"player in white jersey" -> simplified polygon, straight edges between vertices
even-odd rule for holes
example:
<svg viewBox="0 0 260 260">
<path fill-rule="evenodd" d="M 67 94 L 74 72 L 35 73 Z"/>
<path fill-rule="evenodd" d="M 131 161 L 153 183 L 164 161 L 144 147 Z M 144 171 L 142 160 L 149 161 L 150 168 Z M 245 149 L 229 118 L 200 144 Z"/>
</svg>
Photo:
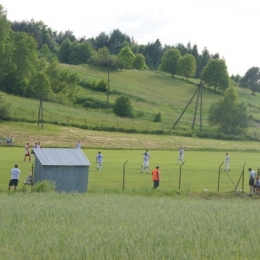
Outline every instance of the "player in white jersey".
<svg viewBox="0 0 260 260">
<path fill-rule="evenodd" d="M 230 159 L 228 152 L 227 154 L 226 152 L 225 165 L 224 171 L 230 171 L 229 165 Z"/>
<path fill-rule="evenodd" d="M 102 170 L 103 156 L 100 151 L 99 151 L 96 157 L 97 169 L 98 170 Z"/>
<path fill-rule="evenodd" d="M 79 140 L 76 146 L 77 149 L 81 149 L 81 142 Z"/>
<path fill-rule="evenodd" d="M 181 147 L 179 149 L 179 156 L 177 164 L 179 164 L 181 161 L 183 164 L 184 160 L 184 149 L 185 148 Z"/>
<path fill-rule="evenodd" d="M 145 169 L 147 174 L 148 174 L 149 162 L 150 157 L 151 159 L 150 152 L 149 154 L 148 150 L 145 150 L 147 151 L 142 153 L 143 157 L 143 163 L 141 169 L 142 167 L 141 172 L 142 174 Z"/>
</svg>

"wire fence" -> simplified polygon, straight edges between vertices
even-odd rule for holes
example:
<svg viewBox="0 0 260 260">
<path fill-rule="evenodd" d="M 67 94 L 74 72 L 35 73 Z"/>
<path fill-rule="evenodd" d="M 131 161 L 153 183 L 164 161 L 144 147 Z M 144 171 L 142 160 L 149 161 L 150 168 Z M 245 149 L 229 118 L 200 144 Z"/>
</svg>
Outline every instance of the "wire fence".
<svg viewBox="0 0 260 260">
<path fill-rule="evenodd" d="M 122 118 L 112 118 L 107 114 L 103 113 L 102 116 L 96 116 L 72 115 L 66 116 L 54 112 L 46 115 L 44 115 L 43 122 L 58 125 L 79 127 L 84 129 L 103 130 L 111 131 L 130 132 L 151 133 L 160 134 L 164 133 L 171 134 L 191 134 L 191 124 L 188 125 L 186 122 L 190 122 L 191 120 L 189 117 L 183 118 L 184 124 L 178 124 L 173 130 L 173 125 L 174 119 L 161 122 L 153 122 L 145 120 L 140 119 Z M 38 115 L 33 111 L 25 115 L 24 111 L 14 110 L 12 119 L 16 121 L 24 121 L 32 123 L 37 123 L 38 119 Z M 42 122 L 40 119 L 40 123 Z"/>
<path fill-rule="evenodd" d="M 192 129 L 193 117 L 184 115 L 179 123 L 173 128 L 175 121 L 176 123 L 177 118 L 168 119 L 162 122 L 153 122 L 141 119 L 119 118 L 112 117 L 108 114 L 105 113 L 101 114 L 80 115 L 76 114 L 66 115 L 55 112 L 44 115 L 43 123 L 47 123 L 65 126 L 79 127 L 85 129 L 110 131 L 139 133 L 166 134 L 180 135 L 187 136 L 192 136 L 199 132 L 203 132 L 205 136 L 201 136 L 199 137 L 214 138 L 215 134 L 217 138 L 222 139 L 224 135 L 216 134 L 216 129 L 209 126 L 206 117 L 203 118 L 202 123 L 202 127 L 200 130 L 200 122 L 198 118 L 195 121 L 194 129 Z M 37 123 L 38 115 L 35 110 L 31 110 L 31 112 L 15 109 L 13 113 L 12 119 L 16 121 L 23 121 L 31 123 Z M 240 138 L 250 139 L 254 139 L 256 140 L 260 138 L 260 125 L 256 125 L 250 127 L 246 133 Z"/>
</svg>

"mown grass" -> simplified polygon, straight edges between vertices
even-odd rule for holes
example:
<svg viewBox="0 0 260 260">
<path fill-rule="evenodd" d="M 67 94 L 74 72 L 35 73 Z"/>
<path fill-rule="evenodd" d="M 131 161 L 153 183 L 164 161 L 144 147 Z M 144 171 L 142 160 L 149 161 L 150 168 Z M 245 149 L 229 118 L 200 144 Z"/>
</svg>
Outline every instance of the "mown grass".
<svg viewBox="0 0 260 260">
<path fill-rule="evenodd" d="M 154 167 L 158 165 L 160 166 L 162 177 L 160 184 L 160 191 L 170 194 L 180 190 L 190 193 L 203 192 L 204 188 L 211 192 L 217 192 L 218 188 L 218 177 L 219 167 L 225 159 L 225 152 L 209 151 L 192 151 L 187 148 L 185 152 L 185 162 L 181 169 L 181 180 L 179 188 L 180 174 L 180 165 L 177 165 L 178 154 L 178 150 L 158 151 L 160 150 L 150 150 L 151 156 L 149 174 L 141 173 L 142 157 L 142 150 L 121 150 L 109 149 L 101 150 L 104 157 L 103 171 L 97 171 L 95 161 L 96 155 L 99 149 L 82 149 L 91 163 L 89 175 L 89 180 L 88 189 L 93 192 L 106 190 L 115 191 L 119 191 L 123 189 L 123 167 L 125 163 L 125 176 L 124 189 L 128 192 L 135 190 L 144 195 L 152 188 L 151 172 Z M 238 182 L 242 172 L 244 163 L 246 163 L 244 172 L 245 174 L 244 190 L 248 192 L 248 173 L 247 168 L 252 167 L 256 172 L 259 166 L 258 161 L 259 153 L 253 153 L 249 151 L 237 152 L 233 151 L 229 153 L 231 159 L 230 166 L 231 170 L 228 174 L 223 171 L 223 164 L 221 168 L 219 192 L 227 192 L 234 191 L 235 186 Z M 20 177 L 19 190 L 23 187 L 23 182 L 32 170 L 32 163 L 27 162 L 23 162 L 24 149 L 17 147 L 0 148 L 2 160 L 0 168 L 0 190 L 6 191 L 10 177 L 10 170 L 17 162 L 22 173 Z M 237 189 L 242 189 L 242 178 Z"/>
<path fill-rule="evenodd" d="M 0 242 L 0 254 L 2 260 L 11 259 L 256 259 L 259 252 L 258 247 L 253 245 L 257 243 L 258 229 L 252 227 L 252 223 L 258 223 L 258 208 L 255 201 L 248 197 L 244 200 L 237 199 L 207 200 L 159 198 L 139 196 L 96 194 L 87 194 L 27 193 L 5 194 L 1 193 L 0 198 L 1 216 L 0 227 L 1 231 Z"/>
</svg>

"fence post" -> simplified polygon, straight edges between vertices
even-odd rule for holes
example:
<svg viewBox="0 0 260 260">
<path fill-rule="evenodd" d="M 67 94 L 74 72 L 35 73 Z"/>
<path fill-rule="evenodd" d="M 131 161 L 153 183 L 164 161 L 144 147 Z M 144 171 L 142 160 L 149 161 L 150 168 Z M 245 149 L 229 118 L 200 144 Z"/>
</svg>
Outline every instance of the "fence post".
<svg viewBox="0 0 260 260">
<path fill-rule="evenodd" d="M 244 169 L 246 162 L 245 162 L 243 166 L 242 172 L 235 188 L 235 190 L 236 190 L 239 184 L 241 178 L 242 176 L 242 192 L 244 192 Z"/>
<path fill-rule="evenodd" d="M 218 191 L 219 193 L 220 179 L 220 170 L 221 166 L 225 163 L 223 161 L 219 166 L 218 179 Z"/>
<path fill-rule="evenodd" d="M 122 190 L 124 190 L 125 178 L 125 166 L 128 161 L 128 160 L 124 163 L 123 168 L 123 183 Z"/>
<path fill-rule="evenodd" d="M 183 165 L 185 162 L 184 160 L 183 162 L 180 166 L 179 173 L 179 189 L 180 191 L 181 183 L 181 169 Z"/>
</svg>

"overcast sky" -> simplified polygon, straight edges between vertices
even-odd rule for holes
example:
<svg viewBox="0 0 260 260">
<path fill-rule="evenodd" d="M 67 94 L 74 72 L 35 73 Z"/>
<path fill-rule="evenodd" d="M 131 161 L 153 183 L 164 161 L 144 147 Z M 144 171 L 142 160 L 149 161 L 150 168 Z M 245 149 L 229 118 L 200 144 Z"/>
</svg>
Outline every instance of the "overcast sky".
<svg viewBox="0 0 260 260">
<path fill-rule="evenodd" d="M 119 29 L 123 33 L 133 38 L 140 44 L 152 43 L 158 38 L 162 44 L 173 45 L 180 43 L 186 45 L 190 41 L 192 45 L 196 44 L 200 53 L 205 46 L 211 54 L 219 53 L 221 58 L 225 58 L 229 74 L 238 74 L 243 76 L 249 68 L 255 66 L 260 68 L 260 0 L 167 0 L 151 1 L 133 0 L 129 1 L 115 0 L 70 0 L 66 1 L 50 0 L 36 1 L 38 0 L 1 0 L 0 2 L 7 11 L 7 18 L 11 21 L 32 20 L 38 21 L 41 20 L 53 30 L 60 31 L 71 30 L 77 38 L 84 37 L 89 38 L 98 36 L 102 32 L 108 34 L 115 29 Z"/>
</svg>

